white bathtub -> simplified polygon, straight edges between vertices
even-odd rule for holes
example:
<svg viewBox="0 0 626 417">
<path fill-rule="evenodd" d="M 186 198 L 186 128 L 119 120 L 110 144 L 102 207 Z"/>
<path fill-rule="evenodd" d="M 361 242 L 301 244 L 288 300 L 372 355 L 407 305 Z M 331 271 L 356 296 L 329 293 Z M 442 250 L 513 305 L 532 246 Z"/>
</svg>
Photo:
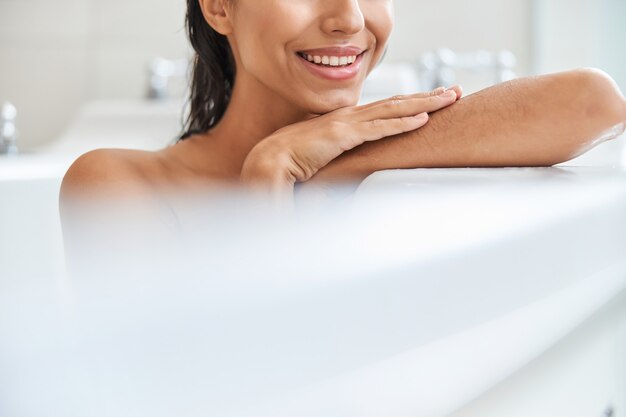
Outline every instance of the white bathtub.
<svg viewBox="0 0 626 417">
<path fill-rule="evenodd" d="M 58 218 L 58 193 L 62 178 L 72 162 L 82 154 L 90 150 L 103 147 L 154 150 L 162 148 L 175 140 L 182 126 L 182 112 L 184 105 L 182 100 L 151 101 L 139 100 L 102 100 L 88 103 L 81 109 L 62 135 L 36 151 L 12 157 L 0 156 L 0 255 L 0 281 L 20 272 L 38 276 L 63 271 L 62 258 L 61 230 Z"/>
<path fill-rule="evenodd" d="M 279 227 L 257 224 L 254 233 L 241 229 L 225 239 L 229 218 L 210 219 L 211 238 L 197 241 L 183 263 L 145 278 L 119 276 L 71 283 L 65 276 L 56 198 L 61 175 L 68 161 L 61 157 L 33 157 L 14 162 L 37 165 L 39 174 L 17 178 L 17 170 L 0 164 L 0 415 L 5 416 L 129 415 L 314 416 L 463 416 L 532 411 L 539 400 L 571 416 L 600 415 L 608 405 L 625 406 L 623 379 L 626 367 L 618 356 L 583 355 L 574 348 L 573 335 L 596 322 L 611 329 L 601 334 L 606 347 L 622 343 L 616 326 L 623 324 L 626 277 L 626 169 L 607 167 L 397 170 L 377 173 L 366 180 L 355 194 L 351 209 Z M 594 373 L 569 367 L 537 381 L 537 365 L 550 370 L 549 351 L 564 344 L 576 361 L 603 371 Z M 558 381 L 551 388 L 569 393 L 567 399 L 531 388 L 543 381 Z M 573 377 L 583 382 L 575 386 L 560 385 Z M 510 387 L 507 396 L 492 394 L 502 387 Z M 509 408 L 498 403 L 497 398 L 509 398 Z"/>
<path fill-rule="evenodd" d="M 402 416 L 601 415 L 607 407 L 626 408 L 625 388 L 626 363 L 606 351 L 626 345 L 624 292 L 626 285 L 626 187 L 624 138 L 603 144 L 575 160 L 550 168 L 392 170 L 370 175 L 353 197 L 350 210 L 307 216 L 299 223 L 280 226 L 254 223 L 255 233 L 222 229 L 234 221 L 229 216 L 212 218 L 207 240 L 200 237 L 188 255 L 170 270 L 157 271 L 146 280 L 123 276 L 70 282 L 65 270 L 57 201 L 62 175 L 77 156 L 94 147 L 161 148 L 178 133 L 180 103 L 99 102 L 88 105 L 66 133 L 41 153 L 0 160 L 0 416 L 101 416 L 150 415 L 293 416 Z"/>
<path fill-rule="evenodd" d="M 624 138 L 603 144 L 578 158 L 554 168 L 461 169 L 385 171 L 369 177 L 355 194 L 351 210 L 252 235 L 240 229 L 227 241 L 197 241 L 203 255 L 191 253 L 174 273 L 157 273 L 148 281 L 129 282 L 128 277 L 72 283 L 66 275 L 57 200 L 62 175 L 77 156 L 94 147 L 160 148 L 178 133 L 180 103 L 101 102 L 88 105 L 64 136 L 39 154 L 0 160 L 0 416 L 133 415 L 172 415 L 277 416 L 284 415 L 393 416 L 600 415 L 607 407 L 624 408 L 626 364 L 606 351 L 626 346 L 624 325 L 626 273 L 626 186 Z M 211 266 L 209 281 L 197 276 Z M 216 218 L 215 228 L 231 220 Z M 573 377 L 580 381 L 575 387 L 567 384 Z"/>
</svg>

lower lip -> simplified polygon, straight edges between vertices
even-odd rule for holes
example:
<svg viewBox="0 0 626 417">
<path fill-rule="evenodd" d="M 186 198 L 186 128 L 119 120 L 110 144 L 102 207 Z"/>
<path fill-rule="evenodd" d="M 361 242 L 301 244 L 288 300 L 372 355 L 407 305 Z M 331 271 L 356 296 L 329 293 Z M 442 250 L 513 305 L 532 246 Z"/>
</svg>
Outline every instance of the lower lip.
<svg viewBox="0 0 626 417">
<path fill-rule="evenodd" d="M 341 81 L 352 79 L 359 73 L 364 54 L 363 52 L 362 54 L 358 55 L 355 62 L 350 65 L 337 67 L 317 65 L 309 61 L 298 54 L 296 54 L 297 57 L 304 65 L 308 69 L 315 75 L 328 80 Z"/>
</svg>

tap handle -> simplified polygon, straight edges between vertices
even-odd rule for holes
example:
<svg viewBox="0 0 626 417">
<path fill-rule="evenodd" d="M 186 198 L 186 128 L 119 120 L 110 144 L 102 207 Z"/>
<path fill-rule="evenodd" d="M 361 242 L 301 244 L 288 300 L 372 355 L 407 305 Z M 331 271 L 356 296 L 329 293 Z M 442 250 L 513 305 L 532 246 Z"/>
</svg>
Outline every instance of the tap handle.
<svg viewBox="0 0 626 417">
<path fill-rule="evenodd" d="M 188 77 L 190 68 L 188 60 L 184 59 L 176 59 L 174 60 L 158 57 L 151 60 L 148 66 L 148 88 L 147 97 L 150 99 L 165 99 L 168 95 L 168 86 L 171 79 L 173 78 Z"/>
<path fill-rule="evenodd" d="M 17 113 L 16 109 L 14 105 L 8 102 L 4 102 L 2 106 L 0 112 L 0 121 L 5 122 L 12 122 L 16 119 L 17 115 Z"/>
<path fill-rule="evenodd" d="M 4 154 L 17 154 L 17 132 L 16 125 L 17 111 L 14 105 L 8 102 L 2 104 L 0 111 L 0 145 Z"/>
</svg>

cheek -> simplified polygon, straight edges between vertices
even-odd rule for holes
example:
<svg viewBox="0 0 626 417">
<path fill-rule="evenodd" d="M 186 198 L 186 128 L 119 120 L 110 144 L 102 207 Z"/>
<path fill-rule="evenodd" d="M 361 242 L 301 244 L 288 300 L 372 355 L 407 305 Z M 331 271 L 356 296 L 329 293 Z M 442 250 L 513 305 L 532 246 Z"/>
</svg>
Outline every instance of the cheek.
<svg viewBox="0 0 626 417">
<path fill-rule="evenodd" d="M 234 33 L 242 65 L 251 72 L 256 73 L 269 71 L 276 76 L 276 68 L 283 68 L 286 64 L 285 45 L 292 40 L 297 38 L 306 30 L 307 24 L 311 17 L 306 14 L 312 14 L 310 5 L 304 8 L 302 2 L 296 1 L 292 2 L 271 2 L 254 0 L 246 4 L 245 10 L 241 9 L 241 13 L 237 15 L 234 27 L 241 28 Z"/>
<path fill-rule="evenodd" d="M 383 0 L 365 0 L 362 7 L 366 21 L 366 25 L 376 40 L 376 47 L 372 62 L 372 69 L 378 62 L 382 56 L 393 29 L 394 23 L 394 18 L 392 2 Z"/>
<path fill-rule="evenodd" d="M 256 6 L 251 5 L 241 9 L 236 18 L 233 25 L 235 29 L 233 35 L 237 46 L 236 47 L 242 65 L 246 68 L 259 62 L 263 62 L 262 57 L 267 53 L 266 48 L 273 43 L 272 32 L 267 30 L 271 27 L 269 20 L 265 17 L 269 14 L 262 13 Z M 260 33 L 267 34 L 263 38 L 265 42 L 260 39 L 262 38 L 256 35 Z"/>
</svg>

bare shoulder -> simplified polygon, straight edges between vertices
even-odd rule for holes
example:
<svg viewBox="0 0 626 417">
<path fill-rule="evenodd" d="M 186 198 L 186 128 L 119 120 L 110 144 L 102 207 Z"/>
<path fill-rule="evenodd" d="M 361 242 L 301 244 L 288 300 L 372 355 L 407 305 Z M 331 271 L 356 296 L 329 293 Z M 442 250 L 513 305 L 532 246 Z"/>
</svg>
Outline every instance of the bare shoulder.
<svg viewBox="0 0 626 417">
<path fill-rule="evenodd" d="M 77 158 L 65 174 L 61 187 L 59 198 L 59 210 L 66 252 L 77 254 L 76 261 L 81 262 L 85 247 L 100 253 L 102 248 L 111 249 L 110 245 L 115 245 L 115 250 L 123 248 L 129 252 L 150 242 L 154 239 L 167 241 L 177 229 L 177 216 L 170 205 L 170 201 L 164 197 L 165 191 L 161 185 L 170 182 L 179 175 L 169 160 L 158 152 L 117 149 L 98 149 L 86 153 Z"/>
<path fill-rule="evenodd" d="M 146 192 L 151 186 L 149 179 L 154 172 L 159 170 L 160 162 L 157 154 L 152 152 L 118 149 L 97 149 L 81 155 L 70 167 L 64 176 L 61 188 L 61 199 L 68 197 L 88 197 L 110 193 L 118 195 L 129 193 Z"/>
</svg>

